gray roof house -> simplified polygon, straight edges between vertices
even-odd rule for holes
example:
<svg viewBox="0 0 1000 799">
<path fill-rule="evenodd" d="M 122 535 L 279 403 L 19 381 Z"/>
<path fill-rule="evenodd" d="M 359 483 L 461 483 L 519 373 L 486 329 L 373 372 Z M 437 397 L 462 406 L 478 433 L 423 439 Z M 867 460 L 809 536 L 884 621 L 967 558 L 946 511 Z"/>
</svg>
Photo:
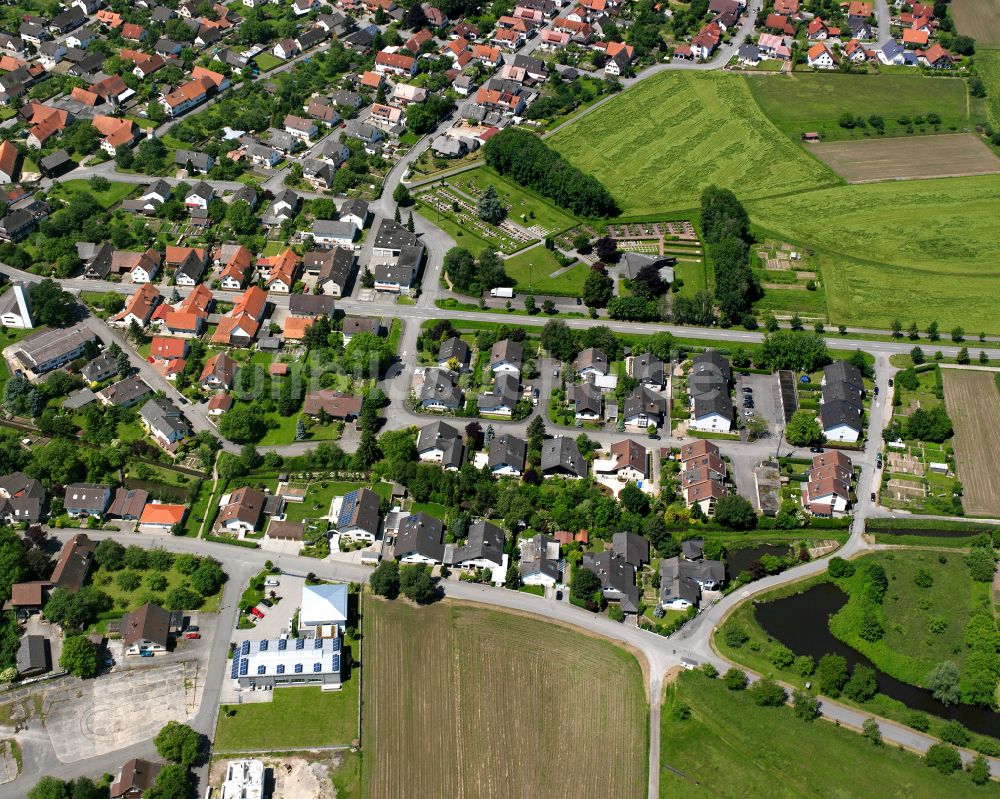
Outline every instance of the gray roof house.
<svg viewBox="0 0 1000 799">
<path fill-rule="evenodd" d="M 463 399 L 462 391 L 455 382 L 452 373 L 438 368 L 428 368 L 425 373 L 423 386 L 421 390 L 420 399 L 421 404 L 424 408 L 432 410 L 456 410 L 462 405 Z"/>
<path fill-rule="evenodd" d="M 579 353 L 575 362 L 576 371 L 578 375 L 583 376 L 590 374 L 599 375 L 604 375 L 608 374 L 609 366 L 609 360 L 607 355 L 602 351 L 596 348 L 591 347 L 584 350 Z"/>
<path fill-rule="evenodd" d="M 23 521 L 33 523 L 40 520 L 46 497 L 46 491 L 39 481 L 20 472 L 14 472 L 0 478 L 0 517 L 11 523 Z"/>
<path fill-rule="evenodd" d="M 585 478 L 589 470 L 589 466 L 581 454 L 574 440 L 566 436 L 558 436 L 544 441 L 541 453 L 541 470 L 547 475 L 563 476 L 573 478 Z"/>
<path fill-rule="evenodd" d="M 505 537 L 501 528 L 485 520 L 478 520 L 469 527 L 467 540 L 465 544 L 454 549 L 451 560 L 452 564 L 460 568 L 492 568 L 503 564 Z"/>
<path fill-rule="evenodd" d="M 517 375 L 509 373 L 500 373 L 495 376 L 492 392 L 480 395 L 477 401 L 478 411 L 483 414 L 503 416 L 507 417 L 512 416 L 516 409 L 519 399 L 519 379 Z"/>
<path fill-rule="evenodd" d="M 182 412 L 168 399 L 164 397 L 155 397 L 144 404 L 139 414 L 141 419 L 153 435 L 169 447 L 191 435 L 192 430 Z"/>
<path fill-rule="evenodd" d="M 152 393 L 151 389 L 139 376 L 132 376 L 117 382 L 99 391 L 98 395 L 105 404 L 120 407 L 130 407 L 136 404 L 145 396 Z"/>
<path fill-rule="evenodd" d="M 404 519 L 397 533 L 394 548 L 394 557 L 404 563 L 425 563 L 430 564 L 443 562 L 445 547 L 443 541 L 444 526 L 441 520 L 420 511 Z"/>
<path fill-rule="evenodd" d="M 527 445 L 526 441 L 507 433 L 503 433 L 494 438 L 490 445 L 488 465 L 491 472 L 495 475 L 502 475 L 519 476 L 523 473 L 526 462 Z"/>
<path fill-rule="evenodd" d="M 494 343 L 490 353 L 489 366 L 493 372 L 510 372 L 519 374 L 523 364 L 523 346 L 509 338 Z"/>
<path fill-rule="evenodd" d="M 69 516 L 81 516 L 85 515 L 98 516 L 102 515 L 111 502 L 111 491 L 109 487 L 102 485 L 83 483 L 75 483 L 66 486 L 64 497 L 64 507 Z"/>
<path fill-rule="evenodd" d="M 553 539 L 540 533 L 530 539 L 521 543 L 520 548 L 521 559 L 519 569 L 522 582 L 528 585 L 543 585 L 552 586 L 560 582 L 562 575 L 561 562 L 559 556 L 559 544 Z"/>
<path fill-rule="evenodd" d="M 663 361 L 651 353 L 644 353 L 627 359 L 627 366 L 629 375 L 637 380 L 642 384 L 662 390 L 665 385 L 665 365 Z"/>
<path fill-rule="evenodd" d="M 456 470 L 463 464 L 465 448 L 462 437 L 458 430 L 446 423 L 440 421 L 436 421 L 421 428 L 416 441 L 416 449 L 421 460 L 439 463 L 447 470 Z"/>
<path fill-rule="evenodd" d="M 457 336 L 452 336 L 441 343 L 438 355 L 438 363 L 441 368 L 448 368 L 448 363 L 451 359 L 455 359 L 458 364 L 458 371 L 467 371 L 468 369 L 471 352 L 467 343 Z"/>
</svg>

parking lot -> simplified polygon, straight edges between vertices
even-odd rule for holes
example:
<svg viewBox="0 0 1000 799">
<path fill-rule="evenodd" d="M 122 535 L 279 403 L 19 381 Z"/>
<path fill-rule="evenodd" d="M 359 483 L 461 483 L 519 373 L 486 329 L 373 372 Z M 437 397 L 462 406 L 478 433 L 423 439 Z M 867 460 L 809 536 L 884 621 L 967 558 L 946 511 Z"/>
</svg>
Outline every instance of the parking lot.
<svg viewBox="0 0 1000 799">
<path fill-rule="evenodd" d="M 772 436 L 776 436 L 784 424 L 778 379 L 776 375 L 749 374 L 745 375 L 736 374 L 736 395 L 735 399 L 736 411 L 744 420 L 747 418 L 744 405 L 744 397 L 749 395 L 742 390 L 745 386 L 751 388 L 754 402 L 754 411 L 768 423 L 768 430 Z"/>
<path fill-rule="evenodd" d="M 258 606 L 264 614 L 264 619 L 258 619 L 253 628 L 237 630 L 233 632 L 233 640 L 253 640 L 276 639 L 283 633 L 289 632 L 289 622 L 301 602 L 302 589 L 305 582 L 305 578 L 281 574 L 273 576 L 281 584 L 276 587 L 265 587 L 265 596 L 270 599 L 270 592 L 275 591 L 278 600 L 269 600 L 275 603 L 271 609 L 263 605 Z"/>
</svg>

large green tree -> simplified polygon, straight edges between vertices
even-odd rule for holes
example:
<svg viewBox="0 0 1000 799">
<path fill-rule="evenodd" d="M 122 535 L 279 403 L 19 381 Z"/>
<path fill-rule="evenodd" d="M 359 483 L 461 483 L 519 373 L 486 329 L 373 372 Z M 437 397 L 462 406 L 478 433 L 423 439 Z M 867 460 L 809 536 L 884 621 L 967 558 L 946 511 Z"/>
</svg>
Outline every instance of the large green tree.
<svg viewBox="0 0 1000 799">
<path fill-rule="evenodd" d="M 79 308 L 72 295 L 62 289 L 60 284 L 50 278 L 46 278 L 30 287 L 29 292 L 33 319 L 36 325 L 47 325 L 57 327 L 65 327 L 73 323 L 77 319 Z"/>
<path fill-rule="evenodd" d="M 175 721 L 169 721 L 155 737 L 154 742 L 158 753 L 166 760 L 186 766 L 190 766 L 197 762 L 201 754 L 202 742 L 202 736 L 189 726 Z"/>
<path fill-rule="evenodd" d="M 823 431 L 814 413 L 808 410 L 801 409 L 794 412 L 785 429 L 785 437 L 789 443 L 795 446 L 810 446 L 822 444 L 824 440 Z"/>
<path fill-rule="evenodd" d="M 87 638 L 81 635 L 70 637 L 64 642 L 59 663 L 60 667 L 74 675 L 83 678 L 92 678 L 97 675 L 99 666 L 97 649 L 90 642 Z"/>
</svg>

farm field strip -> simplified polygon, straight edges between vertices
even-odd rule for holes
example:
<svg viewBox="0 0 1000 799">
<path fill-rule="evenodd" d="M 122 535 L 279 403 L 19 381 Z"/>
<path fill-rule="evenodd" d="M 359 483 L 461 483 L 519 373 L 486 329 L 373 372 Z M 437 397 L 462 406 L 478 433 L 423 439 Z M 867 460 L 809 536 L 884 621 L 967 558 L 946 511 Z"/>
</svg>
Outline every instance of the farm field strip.
<svg viewBox="0 0 1000 799">
<path fill-rule="evenodd" d="M 826 142 L 810 145 L 808 149 L 850 183 L 864 183 L 895 179 L 918 179 L 992 174 L 1000 171 L 1000 158 L 976 135 L 965 133 L 909 138 L 888 138 L 857 141 Z"/>
<path fill-rule="evenodd" d="M 458 797 L 563 796 L 584 784 L 592 796 L 633 798 L 645 793 L 647 709 L 639 666 L 631 655 L 606 642 L 525 617 L 445 602 L 421 609 L 399 601 L 391 603 L 365 597 L 366 671 L 363 693 L 364 796 L 373 797 Z M 615 757 L 580 758 L 593 729 L 615 742 Z"/>
<path fill-rule="evenodd" d="M 979 48 L 1000 47 L 1000 0 L 954 0 L 949 9 L 958 33 L 971 36 L 976 40 L 978 65 Z"/>
<path fill-rule="evenodd" d="M 963 504 L 969 515 L 996 516 L 1000 513 L 1000 489 L 995 478 L 996 455 L 1000 450 L 1000 393 L 996 385 L 994 372 L 985 371 L 942 369 L 946 406 L 955 428 L 954 444 L 958 475 L 964 489 Z"/>
<path fill-rule="evenodd" d="M 625 215 L 647 214 L 695 204 L 701 189 L 711 184 L 735 188 L 742 197 L 758 197 L 802 191 L 839 181 L 828 169 L 779 132 L 756 105 L 742 76 L 663 73 L 648 79 L 547 139 L 548 143 L 579 168 L 601 180 L 619 202 Z"/>
</svg>

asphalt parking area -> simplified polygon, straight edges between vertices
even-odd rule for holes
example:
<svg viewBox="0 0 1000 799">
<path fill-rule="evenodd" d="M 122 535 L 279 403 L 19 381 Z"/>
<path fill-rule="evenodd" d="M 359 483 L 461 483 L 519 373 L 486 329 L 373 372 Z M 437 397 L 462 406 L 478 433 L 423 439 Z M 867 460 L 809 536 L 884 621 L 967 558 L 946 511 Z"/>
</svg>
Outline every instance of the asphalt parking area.
<svg viewBox="0 0 1000 799">
<path fill-rule="evenodd" d="M 45 723 L 56 756 L 62 763 L 70 763 L 96 756 L 148 740 L 156 735 L 162 726 L 169 720 L 186 721 L 196 710 L 195 694 L 200 693 L 196 663 L 179 663 L 166 666 L 115 672 L 96 680 L 75 683 L 67 690 L 52 696 Z"/>
<path fill-rule="evenodd" d="M 283 633 L 289 632 L 289 622 L 300 604 L 305 578 L 281 574 L 272 576 L 279 580 L 280 585 L 276 587 L 265 587 L 265 596 L 270 597 L 270 592 L 274 591 L 279 598 L 271 608 L 259 604 L 260 610 L 265 614 L 263 619 L 259 619 L 253 628 L 233 631 L 233 641 L 275 639 Z"/>
<path fill-rule="evenodd" d="M 745 376 L 737 374 L 736 379 L 736 392 L 735 401 L 736 411 L 742 418 L 746 419 L 743 397 L 748 395 L 743 391 L 743 386 L 751 387 L 754 403 L 754 411 L 768 423 L 768 428 L 772 435 L 776 435 L 778 431 L 784 424 L 778 379 L 776 375 L 749 374 Z"/>
</svg>

